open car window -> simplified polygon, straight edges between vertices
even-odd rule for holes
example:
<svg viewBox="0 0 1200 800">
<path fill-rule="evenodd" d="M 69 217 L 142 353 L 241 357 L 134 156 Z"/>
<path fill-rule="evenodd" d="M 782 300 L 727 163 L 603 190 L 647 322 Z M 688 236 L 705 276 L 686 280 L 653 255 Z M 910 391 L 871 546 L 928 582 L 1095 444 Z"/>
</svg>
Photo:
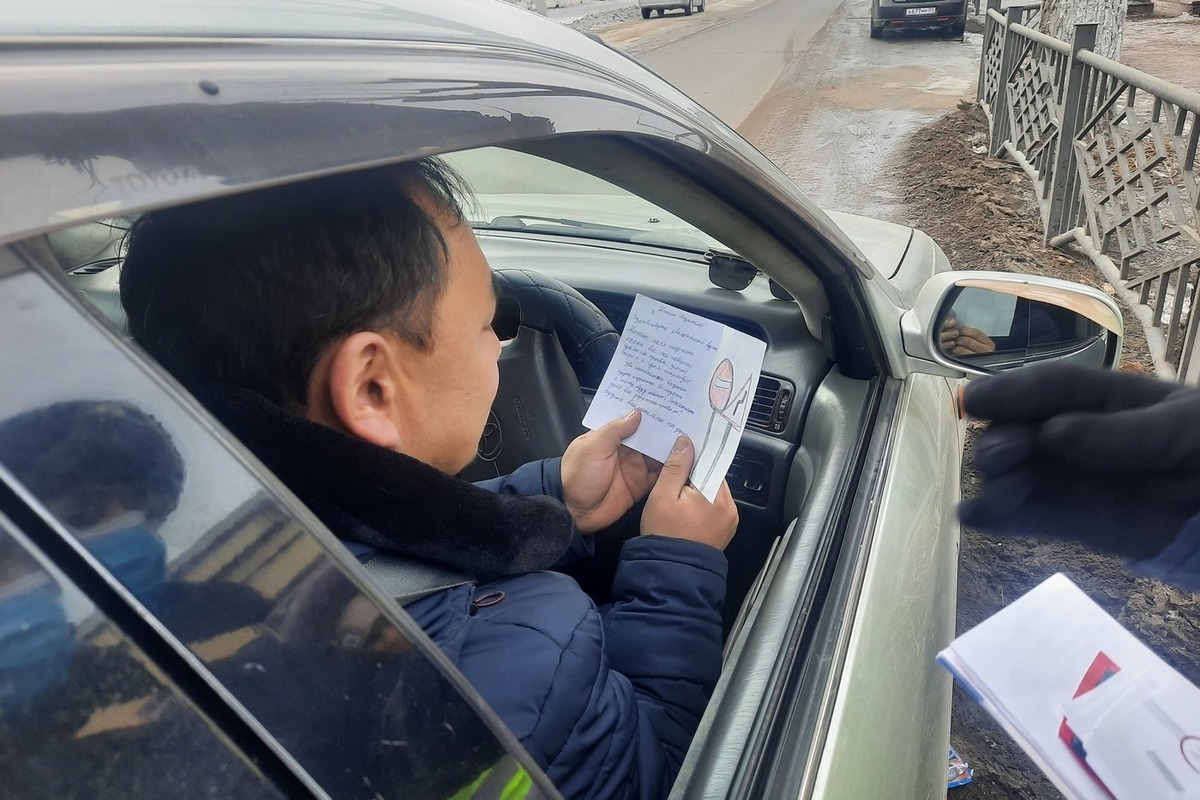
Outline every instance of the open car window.
<svg viewBox="0 0 1200 800">
<path fill-rule="evenodd" d="M 830 369 L 828 354 L 814 334 L 828 309 L 823 285 L 804 259 L 754 213 L 756 195 L 713 193 L 714 170 L 690 166 L 683 148 L 673 148 L 681 163 L 617 137 L 578 137 L 563 143 L 531 142 L 525 151 L 483 148 L 445 156 L 463 173 L 478 197 L 468 211 L 492 269 L 526 270 L 550 276 L 590 299 L 619 330 L 637 291 L 710 316 L 769 343 L 751 420 L 731 477 L 731 491 L 741 504 L 739 533 L 728 550 L 725 630 L 736 627 L 740 607 L 761 607 L 765 591 L 786 571 L 790 605 L 807 584 L 813 537 L 780 539 L 790 520 L 804 514 L 809 532 L 822 526 L 846 453 L 809 448 L 815 469 L 794 469 L 798 444 L 815 391 Z M 68 338 L 47 358 L 90 373 L 71 396 L 129 400 L 160 420 L 177 442 L 187 443 L 184 501 L 158 528 L 169 548 L 192 548 L 173 569 L 217 583 L 233 577 L 269 599 L 275 609 L 247 625 L 228 619 L 221 634 L 187 646 L 203 655 L 215 678 L 264 704 L 248 708 L 256 718 L 282 708 L 282 718 L 263 723 L 292 753 L 327 786 L 366 777 L 392 782 L 389 743 L 420 738 L 424 754 L 403 753 L 400 768 L 414 771 L 450 752 L 444 771 L 404 778 L 444 789 L 447 773 L 460 781 L 498 768 L 521 769 L 519 748 L 496 726 L 485 730 L 484 746 L 466 740 L 462 724 L 442 713 L 495 720 L 437 692 L 474 699 L 472 690 L 447 682 L 417 693 L 418 680 L 403 679 L 419 708 L 438 708 L 432 719 L 400 719 L 398 724 L 448 722 L 449 741 L 437 730 L 379 735 L 381 729 L 398 723 L 391 717 L 353 718 L 342 727 L 299 724 L 289 701 L 359 691 L 343 710 L 407 707 L 378 685 L 354 687 L 353 675 L 388 669 L 382 686 L 394 686 L 394 672 L 412 664 L 435 673 L 441 653 L 401 656 L 423 637 L 382 613 L 354 577 L 341 546 L 315 531 L 316 522 L 236 449 L 201 429 L 207 419 L 155 371 L 128 361 L 133 349 L 115 337 L 108 337 L 57 289 L 85 298 L 123 334 L 126 326 L 117 294 L 125 221 L 115 219 L 60 229 L 40 238 L 39 273 L 28 274 L 71 320 L 70 330 L 50 320 L 40 323 L 42 332 L 60 329 Z M 229 659 L 255 673 L 277 674 L 277 664 L 257 657 L 255 647 L 277 648 L 277 623 L 293 609 L 332 598 L 321 576 L 306 590 L 305 579 L 329 562 L 329 573 L 350 606 L 322 605 L 330 619 L 308 624 L 307 610 L 282 638 L 318 649 L 326 660 L 337 642 L 354 643 L 348 662 L 327 665 L 339 672 L 326 682 L 316 664 L 296 666 L 284 689 L 262 679 L 246 691 L 211 663 Z M 717 772 L 726 776 L 739 758 L 729 743 L 770 720 L 757 712 L 766 696 L 758 690 L 723 692 L 709 712 L 734 711 L 742 727 L 725 739 L 720 727 L 703 727 L 696 741 L 709 759 L 713 749 L 727 751 Z M 731 650 L 727 664 L 762 675 L 777 653 L 770 647 L 790 635 L 789 614 L 772 616 L 773 625 L 740 626 L 769 645 L 747 655 L 744 647 Z M 725 248 L 723 240 L 753 261 L 740 288 L 723 287 L 712 279 L 705 254 Z M 776 296 L 757 265 L 795 289 L 795 301 Z M 701 795 L 708 784 L 688 769 L 678 786 Z M 13 386 L 11 403 L 18 411 L 49 402 L 26 399 Z M 777 560 L 771 581 L 755 582 L 773 552 Z M 205 486 L 221 487 L 221 495 L 189 498 L 187 492 Z M 293 635 L 332 629 L 316 644 Z M 347 753 L 345 763 L 328 763 L 329 753 Z M 841 431 L 854 425 L 840 420 L 824 427 Z M 86 352 L 73 352 L 70 341 L 87 342 Z M 220 477 L 189 485 L 199 475 Z M 9 401 L 0 388 L 0 409 Z"/>
<path fill-rule="evenodd" d="M 228 698 L 229 707 L 279 745 L 330 796 L 406 797 L 447 797 L 480 781 L 523 786 L 528 798 L 555 794 L 515 741 L 407 615 L 373 586 L 337 541 L 239 446 L 222 435 L 206 415 L 126 342 L 101 326 L 60 283 L 55 256 L 46 250 L 16 247 L 0 251 L 0 340 L 13 344 L 0 350 L 0 484 L 24 508 L 84 547 L 110 580 L 121 584 L 133 612 L 155 620 L 165 645 L 187 657 L 201 679 Z M 142 725 L 141 708 L 113 709 L 127 724 Z M 77 738 L 101 723 L 85 718 L 69 723 Z M 73 607 L 61 612 L 82 625 L 88 614 Z M 68 442 L 65 448 L 30 447 L 37 441 Z M 111 426 L 119 435 L 97 435 Z M 0 661 L 0 693 L 6 681 Z"/>
</svg>

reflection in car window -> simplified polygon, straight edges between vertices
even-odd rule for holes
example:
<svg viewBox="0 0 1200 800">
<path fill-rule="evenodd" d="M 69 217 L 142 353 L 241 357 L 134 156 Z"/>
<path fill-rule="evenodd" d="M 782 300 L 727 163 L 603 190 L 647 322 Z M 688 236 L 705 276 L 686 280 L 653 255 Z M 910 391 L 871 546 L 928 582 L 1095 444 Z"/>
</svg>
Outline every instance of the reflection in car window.
<svg viewBox="0 0 1200 800">
<path fill-rule="evenodd" d="M 522 785 L 524 798 L 543 796 L 522 765 L 526 756 L 509 756 L 490 719 L 483 719 L 445 675 L 435 649 L 403 615 L 391 617 L 367 597 L 330 554 L 341 545 L 315 534 L 167 389 L 132 359 L 124 344 L 105 334 L 45 278 L 27 270 L 0 278 L 0 340 L 27 344 L 0 349 L 0 464 L 179 640 L 329 794 L 339 797 L 449 797 L 469 786 Z M 0 732 L 4 747 L 15 747 L 10 729 Z M 54 380 L 31 380 L 50 369 Z"/>
<path fill-rule="evenodd" d="M 164 676 L 148 668 L 145 656 L 71 584 L 47 570 L 4 518 L 0 516 L 0 770 L 3 796 L 29 798 L 225 797 L 269 798 L 282 796 Z"/>
</svg>

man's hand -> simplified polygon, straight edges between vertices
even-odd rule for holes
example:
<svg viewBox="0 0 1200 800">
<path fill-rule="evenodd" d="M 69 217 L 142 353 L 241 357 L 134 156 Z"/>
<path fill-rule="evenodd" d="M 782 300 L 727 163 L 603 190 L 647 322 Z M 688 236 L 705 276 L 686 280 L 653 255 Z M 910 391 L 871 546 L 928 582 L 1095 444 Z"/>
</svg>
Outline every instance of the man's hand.
<svg viewBox="0 0 1200 800">
<path fill-rule="evenodd" d="M 635 410 L 628 415 L 578 437 L 568 447 L 563 456 L 561 470 L 565 505 L 570 512 L 578 529 L 585 534 L 597 532 L 613 524 L 637 502 L 646 496 L 656 481 L 661 464 L 623 445 L 622 441 L 634 433 L 640 424 L 640 411 Z"/>
<path fill-rule="evenodd" d="M 975 444 L 975 461 L 985 480 L 981 493 L 960 506 L 960 516 L 966 524 L 994 532 L 1078 540 L 1093 547 L 1137 559 L 1155 555 L 1172 540 L 1186 521 L 1200 512 L 1200 391 L 1142 375 L 1048 363 L 970 382 L 964 394 L 965 409 L 973 416 L 993 421 Z"/>
<path fill-rule="evenodd" d="M 946 355 L 965 356 L 994 352 L 996 348 L 994 341 L 978 329 L 958 325 L 955 317 L 949 317 L 943 322 L 939 337 L 939 346 Z"/>
<path fill-rule="evenodd" d="M 641 523 L 641 533 L 687 539 L 723 550 L 732 539 L 738 525 L 738 512 L 727 484 L 723 481 L 714 503 L 709 503 L 699 490 L 689 484 L 688 480 L 694 460 L 694 446 L 689 438 L 681 436 L 664 465 L 643 511 Z"/>
<path fill-rule="evenodd" d="M 955 347 L 952 352 L 953 355 L 966 356 L 994 352 L 996 348 L 994 341 L 978 329 L 967 327 L 959 327 Z"/>
</svg>

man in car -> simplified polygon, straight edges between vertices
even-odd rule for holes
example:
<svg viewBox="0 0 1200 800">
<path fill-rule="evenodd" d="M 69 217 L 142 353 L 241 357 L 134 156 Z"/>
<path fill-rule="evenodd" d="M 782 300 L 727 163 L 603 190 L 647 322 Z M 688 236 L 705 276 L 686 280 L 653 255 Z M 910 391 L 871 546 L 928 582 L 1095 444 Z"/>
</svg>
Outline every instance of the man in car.
<svg viewBox="0 0 1200 800">
<path fill-rule="evenodd" d="M 435 159 L 390 168 L 334 177 L 148 214 L 132 230 L 120 291 L 134 338 L 190 389 L 365 562 L 379 552 L 452 570 L 467 581 L 410 603 L 406 609 L 467 677 L 566 796 L 660 798 L 668 793 L 719 673 L 726 545 L 736 529 L 737 511 L 726 486 L 711 505 L 687 481 L 695 448 L 683 437 L 662 468 L 620 444 L 639 426 L 638 412 L 576 439 L 561 459 L 533 463 L 483 489 L 454 477 L 472 460 L 496 390 L 500 345 L 490 325 L 496 307 L 491 272 L 459 205 L 458 179 Z M 546 570 L 588 554 L 588 535 L 612 524 L 645 497 L 640 536 L 625 542 L 612 587 L 613 603 L 599 611 L 570 578 Z"/>
</svg>

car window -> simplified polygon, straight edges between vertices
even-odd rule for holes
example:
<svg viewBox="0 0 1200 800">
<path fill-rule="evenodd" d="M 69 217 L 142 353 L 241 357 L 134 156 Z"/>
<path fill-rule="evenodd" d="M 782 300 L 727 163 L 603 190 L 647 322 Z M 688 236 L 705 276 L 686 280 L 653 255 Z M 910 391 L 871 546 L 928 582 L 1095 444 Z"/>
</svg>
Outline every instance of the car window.
<svg viewBox="0 0 1200 800">
<path fill-rule="evenodd" d="M 283 796 L 162 673 L 148 667 L 147 657 L 86 596 L 58 572 L 0 515 L 0 765 L 4 796 L 69 798 L 202 797 L 274 798 Z"/>
<path fill-rule="evenodd" d="M 475 195 L 475 203 L 468 213 L 474 228 L 565 235 L 611 241 L 648 244 L 701 252 L 713 249 L 728 250 L 721 242 L 655 204 L 596 176 L 572 167 L 529 154 L 495 147 L 487 147 L 443 156 L 467 179 Z"/>
<path fill-rule="evenodd" d="M 173 385 L 76 303 L 53 275 L 53 256 L 44 253 L 46 274 L 32 270 L 13 250 L 0 251 L 0 395 L 0 474 L 35 501 L 35 508 L 75 537 L 202 668 L 204 677 L 227 692 L 333 797 L 448 797 L 467 786 L 520 787 L 522 798 L 554 794 L 510 735 L 411 620 L 367 583 L 342 547 L 274 479 L 259 473 L 250 458 L 219 434 Z"/>
</svg>

